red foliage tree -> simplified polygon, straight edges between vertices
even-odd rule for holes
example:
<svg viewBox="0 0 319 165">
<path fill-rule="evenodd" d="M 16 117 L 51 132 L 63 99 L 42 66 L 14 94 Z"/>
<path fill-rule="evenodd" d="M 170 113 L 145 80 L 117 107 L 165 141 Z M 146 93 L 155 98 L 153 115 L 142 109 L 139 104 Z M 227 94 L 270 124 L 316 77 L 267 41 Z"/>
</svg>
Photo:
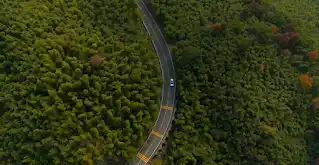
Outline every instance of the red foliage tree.
<svg viewBox="0 0 319 165">
<path fill-rule="evenodd" d="M 285 25 L 284 32 L 294 32 L 295 31 L 292 24 L 290 23 L 289 23 Z"/>
<path fill-rule="evenodd" d="M 282 49 L 280 53 L 284 55 L 291 55 L 291 51 L 288 49 L 284 49 L 283 51 Z"/>
<path fill-rule="evenodd" d="M 285 35 L 281 33 L 277 35 L 278 40 L 278 44 L 283 46 L 287 46 L 289 42 L 289 38 Z"/>
<path fill-rule="evenodd" d="M 221 24 L 216 24 L 215 29 L 215 31 L 219 33 L 220 32 L 222 31 L 222 27 Z"/>
<path fill-rule="evenodd" d="M 222 31 L 222 25 L 220 23 L 216 23 L 214 24 L 208 24 L 208 27 L 212 28 L 216 31 L 214 32 L 218 32 L 218 33 Z"/>
<path fill-rule="evenodd" d="M 95 55 L 91 57 L 91 62 L 92 66 L 97 66 L 103 61 L 103 57 L 102 59 L 99 55 Z"/>
<path fill-rule="evenodd" d="M 299 36 L 298 33 L 292 32 L 284 32 L 286 33 L 282 33 L 278 35 L 278 43 L 282 46 L 290 46 L 288 45 L 292 46 L 296 44 L 299 40 Z"/>
</svg>

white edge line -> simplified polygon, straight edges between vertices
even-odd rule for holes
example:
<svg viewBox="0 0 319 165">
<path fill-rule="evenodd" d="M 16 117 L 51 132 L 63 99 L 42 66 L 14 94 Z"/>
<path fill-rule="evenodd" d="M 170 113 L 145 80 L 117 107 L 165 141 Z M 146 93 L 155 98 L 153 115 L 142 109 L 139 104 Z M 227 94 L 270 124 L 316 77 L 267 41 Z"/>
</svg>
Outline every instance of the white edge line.
<svg viewBox="0 0 319 165">
<path fill-rule="evenodd" d="M 161 143 L 164 137 L 160 137 L 160 141 L 159 143 L 156 147 L 155 151 L 154 151 L 153 152 L 146 163 L 147 164 L 152 157 L 154 153 L 156 151 Z M 152 39 L 153 46 L 155 49 L 158 55 L 160 56 L 159 53 L 165 53 L 161 51 L 157 49 L 156 48 L 156 47 L 153 40 Z M 163 83 L 162 94 L 162 99 L 161 106 L 163 106 L 163 97 L 165 93 L 164 92 L 164 85 Z M 150 35 L 151 35 L 150 32 L 151 30 L 149 29 L 148 28 L 144 22 L 143 23 L 146 29 L 149 34 Z M 163 80 L 165 79 L 164 77 L 164 73 L 162 67 L 163 69 L 162 65 L 163 66 L 161 62 L 160 61 L 161 67 L 162 72 Z M 155 123 L 154 126 L 155 128 L 158 123 L 158 119 L 160 118 L 160 116 L 159 114 Z M 158 34 L 155 32 L 154 34 L 155 38 L 158 38 Z M 156 29 L 153 29 L 152 24 L 152 22 L 150 26 L 152 30 L 153 32 Z M 145 154 L 147 154 L 149 150 L 150 147 L 147 148 L 149 149 L 147 149 Z M 159 40 L 158 42 L 160 47 L 163 48 L 161 47 L 161 43 Z M 162 126 L 164 121 L 163 119 L 160 125 L 161 126 Z M 164 112 L 164 117 L 166 114 L 166 109 Z M 140 9 L 144 14 L 144 12 L 140 7 Z M 140 151 L 143 149 L 144 145 L 143 145 Z M 164 133 L 165 134 L 166 132 L 166 128 Z M 149 137 L 152 136 L 150 133 Z M 152 143 L 151 146 L 153 145 Z M 161 114 L 161 111 L 160 112 Z"/>
<path fill-rule="evenodd" d="M 173 75 L 174 79 L 176 79 L 175 74 L 175 70 L 173 62 L 171 53 L 169 49 L 169 47 L 166 41 L 165 40 L 165 38 L 157 24 L 154 20 L 153 18 L 152 20 L 154 23 L 156 27 L 159 31 L 160 35 L 161 35 L 165 42 L 164 42 L 166 45 L 166 46 L 168 49 L 169 56 L 171 60 L 171 62 L 173 69 Z M 144 0 L 140 0 L 143 4 L 150 15 L 151 16 L 152 16 L 150 12 L 143 1 Z M 175 86 L 174 89 L 174 97 L 175 98 L 176 88 Z M 176 99 L 174 99 L 173 100 L 173 108 L 174 110 L 175 100 Z"/>
<path fill-rule="evenodd" d="M 159 29 L 159 32 L 163 39 L 164 39 L 166 46 L 168 49 L 169 56 L 171 60 L 171 62 L 173 69 L 173 76 L 175 80 L 175 70 L 174 65 L 173 63 L 171 54 L 169 48 L 161 31 L 154 20 L 153 18 L 152 21 L 153 22 L 154 22 L 156 26 L 157 29 Z M 160 142 L 149 158 L 149 160 L 150 160 L 158 148 L 162 141 L 165 136 L 163 136 L 160 141 Z M 161 61 L 159 59 L 161 67 L 162 75 L 163 81 L 164 79 L 164 74 Z M 149 34 L 151 37 L 151 35 L 149 31 L 143 20 L 143 24 L 145 28 Z M 161 104 L 162 106 L 163 98 L 164 84 L 163 83 L 162 92 L 162 97 Z M 144 2 L 142 1 L 144 0 L 140 0 L 143 4 L 150 15 L 151 15 Z M 153 46 L 154 47 L 156 52 L 158 52 L 158 50 L 157 50 L 153 40 L 151 38 Z M 175 108 L 174 110 L 175 103 L 175 99 L 174 99 L 173 99 L 173 112 L 174 114 Z M 167 126 L 165 130 L 165 133 L 167 133 L 168 128 L 170 124 L 168 125 Z M 174 89 L 174 97 L 175 98 L 176 88 L 175 86 Z M 159 114 L 154 125 L 155 126 L 159 118 Z M 137 4 L 138 8 L 142 11 L 143 14 L 143 11 L 139 5 Z M 172 116 L 174 115 L 172 114 L 169 121 L 171 122 Z M 147 139 L 146 141 L 150 138 L 151 134 L 150 134 Z M 144 144 L 139 151 L 140 152 L 144 146 Z M 148 163 L 147 161 L 146 164 Z M 132 164 L 131 162 L 130 165 Z"/>
<path fill-rule="evenodd" d="M 175 80 L 175 71 L 174 66 L 171 55 L 169 48 L 166 42 L 164 37 L 159 28 L 153 18 L 152 20 L 156 26 L 156 27 L 159 31 L 161 35 L 165 42 L 164 42 L 166 45 L 168 49 L 168 51 L 171 61 L 171 63 L 173 67 L 173 72 L 174 78 Z M 154 154 L 158 148 L 158 147 L 162 142 L 162 141 L 165 136 L 163 136 L 160 141 L 160 142 L 157 146 L 155 150 L 153 152 L 149 158 L 150 160 Z M 140 0 L 143 4 L 146 9 L 150 15 L 151 17 L 151 15 L 144 2 L 142 1 L 144 0 Z M 165 134 L 166 134 L 170 124 L 168 124 L 165 130 Z M 173 110 L 174 110 L 175 100 L 176 99 L 173 99 Z M 175 98 L 176 87 L 174 87 L 174 98 Z M 170 120 L 169 121 L 171 122 L 173 114 L 170 116 Z M 144 11 L 139 7 L 142 12 Z M 143 23 L 145 26 L 144 22 Z M 146 164 L 148 163 L 147 161 Z M 174 113 L 174 111 L 172 112 Z"/>
<path fill-rule="evenodd" d="M 173 67 L 173 74 L 174 76 L 173 77 L 175 78 L 175 70 L 173 62 L 171 53 L 170 52 L 169 47 L 166 41 L 165 40 L 165 38 L 157 24 L 154 20 L 153 18 L 152 20 L 156 26 L 159 31 L 160 35 L 161 35 L 165 42 L 163 43 L 165 43 L 168 49 L 169 56 L 171 60 L 171 63 Z M 147 7 L 143 1 L 144 0 L 140 0 L 143 4 L 150 15 L 152 16 L 150 12 Z"/>
<path fill-rule="evenodd" d="M 161 71 L 162 73 L 162 78 L 164 82 L 164 77 L 163 66 L 160 59 L 159 59 Z M 159 106 L 162 106 L 163 102 L 164 90 L 165 81 L 162 86 L 162 92 L 161 105 Z M 149 30 L 144 21 L 143 20 L 143 24 L 146 30 L 149 35 L 149 36 L 151 36 L 151 32 L 150 34 Z M 159 52 L 156 47 L 152 38 L 150 37 L 151 39 L 152 44 L 157 54 Z M 160 115 L 159 114 L 160 114 L 160 110 L 159 113 L 155 122 L 154 126 L 153 126 L 154 128 L 159 119 Z M 149 137 L 152 136 L 151 132 L 145 142 L 147 141 L 151 138 Z M 138 153 L 140 153 L 144 146 L 144 144 L 147 144 L 145 143 L 144 143 L 142 147 L 140 149 Z M 140 5 L 137 5 L 140 9 L 143 13 L 143 10 L 138 6 Z M 161 111 L 161 107 L 160 107 L 159 111 L 160 109 Z M 141 160 L 137 163 L 139 164 L 139 163 Z M 158 147 L 159 146 L 155 147 L 158 148 Z M 130 165 L 132 164 L 131 162 Z M 146 163 L 148 163 L 147 161 Z M 162 142 L 162 139 L 161 140 Z"/>
</svg>

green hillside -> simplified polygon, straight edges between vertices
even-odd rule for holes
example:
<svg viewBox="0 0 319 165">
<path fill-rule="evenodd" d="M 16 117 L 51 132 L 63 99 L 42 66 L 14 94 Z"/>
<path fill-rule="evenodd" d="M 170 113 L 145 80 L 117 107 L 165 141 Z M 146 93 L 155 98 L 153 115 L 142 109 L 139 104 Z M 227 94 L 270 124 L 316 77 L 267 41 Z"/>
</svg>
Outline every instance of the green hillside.
<svg viewBox="0 0 319 165">
<path fill-rule="evenodd" d="M 168 150 L 165 156 L 165 165 L 303 165 L 308 164 L 314 165 L 315 158 L 319 156 L 318 137 L 319 133 L 318 92 L 319 68 L 317 56 L 318 43 L 319 7 L 318 2 L 310 0 L 216 0 L 177 0 L 171 1 L 153 0 L 152 5 L 157 15 L 157 19 L 163 26 L 166 37 L 171 45 L 178 81 L 178 98 L 177 113 L 172 132 L 170 136 Z"/>
<path fill-rule="evenodd" d="M 122 165 L 133 158 L 144 141 L 158 112 L 162 83 L 158 58 L 152 49 L 148 36 L 144 31 L 140 14 L 134 1 L 104 0 L 1 0 L 0 5 L 0 132 L 0 164 L 5 165 L 74 165 L 79 164 L 90 165 L 106 158 L 116 164 Z"/>
</svg>

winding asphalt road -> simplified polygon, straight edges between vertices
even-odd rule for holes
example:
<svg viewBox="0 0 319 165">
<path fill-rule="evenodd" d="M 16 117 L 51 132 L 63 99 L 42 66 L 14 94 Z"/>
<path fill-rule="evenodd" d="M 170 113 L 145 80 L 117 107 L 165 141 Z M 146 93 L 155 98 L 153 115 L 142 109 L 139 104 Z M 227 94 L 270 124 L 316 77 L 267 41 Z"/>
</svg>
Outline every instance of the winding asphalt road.
<svg viewBox="0 0 319 165">
<path fill-rule="evenodd" d="M 152 130 L 148 138 L 142 147 L 137 155 L 135 160 L 130 163 L 130 165 L 146 165 L 156 152 L 161 145 L 163 140 L 165 140 L 165 135 L 169 130 L 170 125 L 173 118 L 174 113 L 175 91 L 175 87 L 170 87 L 169 81 L 172 77 L 175 81 L 175 73 L 172 58 L 167 44 L 164 37 L 154 19 L 143 1 L 144 0 L 135 0 L 144 17 L 143 23 L 145 28 L 151 37 L 154 48 L 160 59 L 160 63 L 164 82 L 162 90 L 162 99 L 160 111 L 158 117 Z"/>
</svg>

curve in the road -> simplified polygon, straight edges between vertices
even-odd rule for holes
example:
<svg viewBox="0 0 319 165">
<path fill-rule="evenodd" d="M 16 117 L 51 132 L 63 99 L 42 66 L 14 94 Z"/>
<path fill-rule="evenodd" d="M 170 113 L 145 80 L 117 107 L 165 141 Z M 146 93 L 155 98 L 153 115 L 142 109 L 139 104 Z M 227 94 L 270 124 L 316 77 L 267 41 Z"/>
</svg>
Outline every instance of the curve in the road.
<svg viewBox="0 0 319 165">
<path fill-rule="evenodd" d="M 154 48 L 159 57 L 164 82 L 162 90 L 162 95 L 161 106 L 159 114 L 151 132 L 146 141 L 136 156 L 136 159 L 131 162 L 130 165 L 146 165 L 154 155 L 158 149 L 161 145 L 164 139 L 166 134 L 169 130 L 174 113 L 175 93 L 176 90 L 175 87 L 170 87 L 169 81 L 172 77 L 175 81 L 175 72 L 173 63 L 170 51 L 164 37 L 154 19 L 148 9 L 143 0 L 135 0 L 144 17 L 143 23 L 145 28 L 151 37 Z"/>
</svg>

